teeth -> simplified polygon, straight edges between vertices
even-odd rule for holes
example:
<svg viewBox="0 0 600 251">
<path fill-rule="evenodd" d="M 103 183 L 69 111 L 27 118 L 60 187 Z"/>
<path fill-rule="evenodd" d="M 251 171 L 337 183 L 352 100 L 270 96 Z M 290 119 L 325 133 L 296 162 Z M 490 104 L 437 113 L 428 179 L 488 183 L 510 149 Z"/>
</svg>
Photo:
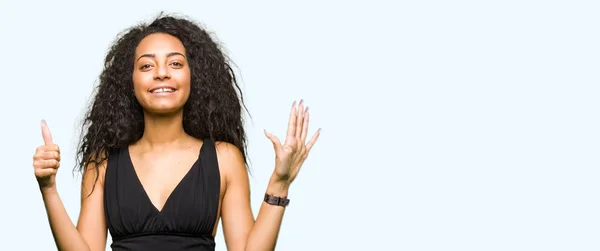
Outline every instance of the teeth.
<svg viewBox="0 0 600 251">
<path fill-rule="evenodd" d="M 159 89 L 155 89 L 150 92 L 153 93 L 159 93 L 170 92 L 174 92 L 175 90 L 171 88 L 157 88 Z"/>
</svg>

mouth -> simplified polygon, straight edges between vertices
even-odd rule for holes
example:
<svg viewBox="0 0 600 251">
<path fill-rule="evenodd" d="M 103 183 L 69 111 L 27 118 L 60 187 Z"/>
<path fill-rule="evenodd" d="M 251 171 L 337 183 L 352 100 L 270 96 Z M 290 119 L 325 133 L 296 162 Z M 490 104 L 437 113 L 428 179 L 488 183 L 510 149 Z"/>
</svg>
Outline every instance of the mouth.
<svg viewBox="0 0 600 251">
<path fill-rule="evenodd" d="M 170 87 L 159 87 L 157 88 L 151 89 L 149 92 L 153 94 L 166 94 L 173 93 L 177 91 L 177 89 Z"/>
</svg>

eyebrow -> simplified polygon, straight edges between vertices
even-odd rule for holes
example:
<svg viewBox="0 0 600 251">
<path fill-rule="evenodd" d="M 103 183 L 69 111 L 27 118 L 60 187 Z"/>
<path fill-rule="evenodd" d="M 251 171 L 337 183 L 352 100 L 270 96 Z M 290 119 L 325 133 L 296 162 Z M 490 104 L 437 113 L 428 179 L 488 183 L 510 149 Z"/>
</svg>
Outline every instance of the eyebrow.
<svg viewBox="0 0 600 251">
<path fill-rule="evenodd" d="M 172 52 L 168 54 L 167 57 L 176 56 L 174 55 L 179 55 L 185 58 L 187 58 L 182 53 L 176 52 Z M 140 56 L 137 60 L 138 62 L 141 58 L 146 57 L 155 58 L 156 55 L 154 54 L 144 54 Z"/>
</svg>

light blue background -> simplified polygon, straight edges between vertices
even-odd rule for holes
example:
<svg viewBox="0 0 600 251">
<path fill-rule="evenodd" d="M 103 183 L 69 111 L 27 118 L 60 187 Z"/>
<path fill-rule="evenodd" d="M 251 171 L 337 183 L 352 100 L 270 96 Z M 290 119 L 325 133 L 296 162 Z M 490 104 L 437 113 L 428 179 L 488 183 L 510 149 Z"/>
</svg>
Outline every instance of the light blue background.
<svg viewBox="0 0 600 251">
<path fill-rule="evenodd" d="M 60 194 L 73 221 L 79 213 L 79 178 L 71 174 L 80 120 L 110 44 L 121 30 L 152 18 L 161 10 L 185 14 L 205 24 L 223 42 L 236 65 L 253 120 L 247 126 L 252 167 L 252 205 L 256 216 L 273 164 L 273 149 L 262 133 L 263 128 L 283 137 L 290 103 L 303 97 L 312 110 L 311 132 L 322 126 L 322 135 L 290 192 L 291 201 L 279 236 L 278 250 L 599 250 L 600 225 L 598 192 L 600 136 L 599 101 L 599 5 L 597 1 L 309 1 L 286 3 L 279 1 L 196 1 L 178 2 L 154 1 L 69 2 L 61 1 L 0 1 L 0 82 L 2 86 L 0 136 L 1 169 L 0 182 L 1 250 L 55 250 L 42 201 L 33 175 L 32 155 L 42 141 L 38 121 L 47 119 L 56 143 L 62 147 L 63 159 L 57 181 Z M 216 250 L 226 250 L 220 228 Z"/>
</svg>

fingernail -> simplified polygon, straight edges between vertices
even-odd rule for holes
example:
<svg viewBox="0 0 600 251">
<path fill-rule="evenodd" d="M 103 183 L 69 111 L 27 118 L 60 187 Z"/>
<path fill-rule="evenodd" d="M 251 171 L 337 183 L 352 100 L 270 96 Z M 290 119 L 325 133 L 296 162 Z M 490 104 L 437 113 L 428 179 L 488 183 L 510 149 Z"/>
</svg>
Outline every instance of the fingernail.
<svg viewBox="0 0 600 251">
<path fill-rule="evenodd" d="M 303 99 L 300 100 L 300 105 L 304 104 L 303 103 Z"/>
</svg>

